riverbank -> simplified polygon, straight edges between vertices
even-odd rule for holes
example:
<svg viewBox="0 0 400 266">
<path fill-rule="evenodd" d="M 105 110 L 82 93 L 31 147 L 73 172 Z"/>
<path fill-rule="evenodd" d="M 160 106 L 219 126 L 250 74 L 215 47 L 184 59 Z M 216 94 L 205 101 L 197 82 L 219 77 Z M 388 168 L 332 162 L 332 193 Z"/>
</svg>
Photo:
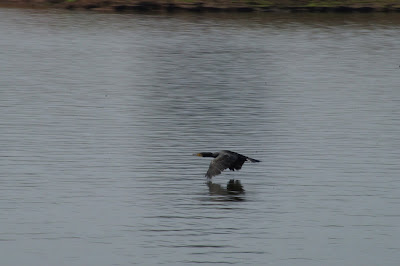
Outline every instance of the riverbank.
<svg viewBox="0 0 400 266">
<path fill-rule="evenodd" d="M 7 1 L 0 0 L 0 6 L 7 6 L 30 7 L 45 8 L 49 7 L 56 8 L 97 10 L 122 12 L 127 11 L 175 11 L 184 10 L 202 12 L 200 11 L 215 12 L 273 12 L 277 11 L 294 12 L 400 12 L 400 1 L 396 0 L 383 0 L 379 1 L 369 0 L 233 0 L 229 1 L 225 0 L 5 0 Z"/>
</svg>

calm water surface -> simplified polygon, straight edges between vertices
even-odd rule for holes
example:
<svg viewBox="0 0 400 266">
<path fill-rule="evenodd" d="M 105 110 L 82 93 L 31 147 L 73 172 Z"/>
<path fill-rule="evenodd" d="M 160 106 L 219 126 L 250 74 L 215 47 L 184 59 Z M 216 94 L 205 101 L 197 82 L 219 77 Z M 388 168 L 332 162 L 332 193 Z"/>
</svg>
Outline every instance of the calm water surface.
<svg viewBox="0 0 400 266">
<path fill-rule="evenodd" d="M 193 264 L 280 265 L 400 265 L 400 254 L 400 14 L 266 14 L 262 15 L 182 14 L 111 14 L 42 10 L 4 9 L 0 12 L 0 265 L 189 265 Z M 195 152 L 231 149 L 262 161 L 258 164 L 245 164 L 240 172 L 225 172 L 207 185 L 204 176 L 210 159 L 191 156 Z M 225 193 L 228 179 L 241 180 L 245 194 L 233 195 Z"/>
</svg>

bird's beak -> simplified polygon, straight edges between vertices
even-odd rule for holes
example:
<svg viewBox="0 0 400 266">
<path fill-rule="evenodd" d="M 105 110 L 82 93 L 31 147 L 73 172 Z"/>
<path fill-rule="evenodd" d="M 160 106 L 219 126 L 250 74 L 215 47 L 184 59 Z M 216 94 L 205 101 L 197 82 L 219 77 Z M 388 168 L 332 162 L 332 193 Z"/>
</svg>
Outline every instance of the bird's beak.
<svg viewBox="0 0 400 266">
<path fill-rule="evenodd" d="M 196 153 L 194 154 L 193 155 L 193 156 L 197 156 L 202 157 L 202 154 L 200 153 Z"/>
</svg>

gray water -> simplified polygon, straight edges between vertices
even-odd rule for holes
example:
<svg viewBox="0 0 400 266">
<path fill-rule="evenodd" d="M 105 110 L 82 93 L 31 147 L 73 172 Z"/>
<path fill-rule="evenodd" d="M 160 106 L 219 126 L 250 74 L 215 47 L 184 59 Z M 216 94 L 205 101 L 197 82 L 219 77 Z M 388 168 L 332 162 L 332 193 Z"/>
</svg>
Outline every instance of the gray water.
<svg viewBox="0 0 400 266">
<path fill-rule="evenodd" d="M 0 265 L 189 265 L 193 264 L 278 265 L 399 265 L 400 261 L 400 18 L 399 14 L 153 14 L 111 14 L 2 8 L 0 15 Z M 191 156 L 195 152 L 223 150 L 230 149 L 262 161 L 257 164 L 246 163 L 240 171 L 225 171 L 207 184 L 204 175 L 211 159 Z M 246 193 L 228 194 L 225 186 L 230 179 L 240 180 Z"/>
</svg>

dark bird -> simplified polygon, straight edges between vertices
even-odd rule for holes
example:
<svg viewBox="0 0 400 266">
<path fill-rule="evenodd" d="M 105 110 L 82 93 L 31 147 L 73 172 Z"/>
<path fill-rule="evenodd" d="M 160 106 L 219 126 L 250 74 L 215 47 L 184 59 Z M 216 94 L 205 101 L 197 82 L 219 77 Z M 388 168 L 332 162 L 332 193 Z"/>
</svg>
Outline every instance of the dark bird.
<svg viewBox="0 0 400 266">
<path fill-rule="evenodd" d="M 221 174 L 222 171 L 228 168 L 233 171 L 236 170 L 240 170 L 245 161 L 249 161 L 253 163 L 261 161 L 251 158 L 247 157 L 241 154 L 227 150 L 225 150 L 218 152 L 214 153 L 208 152 L 197 153 L 192 155 L 203 157 L 211 157 L 216 158 L 211 161 L 208 171 L 205 176 L 208 178 L 212 178 L 214 176 Z"/>
</svg>

